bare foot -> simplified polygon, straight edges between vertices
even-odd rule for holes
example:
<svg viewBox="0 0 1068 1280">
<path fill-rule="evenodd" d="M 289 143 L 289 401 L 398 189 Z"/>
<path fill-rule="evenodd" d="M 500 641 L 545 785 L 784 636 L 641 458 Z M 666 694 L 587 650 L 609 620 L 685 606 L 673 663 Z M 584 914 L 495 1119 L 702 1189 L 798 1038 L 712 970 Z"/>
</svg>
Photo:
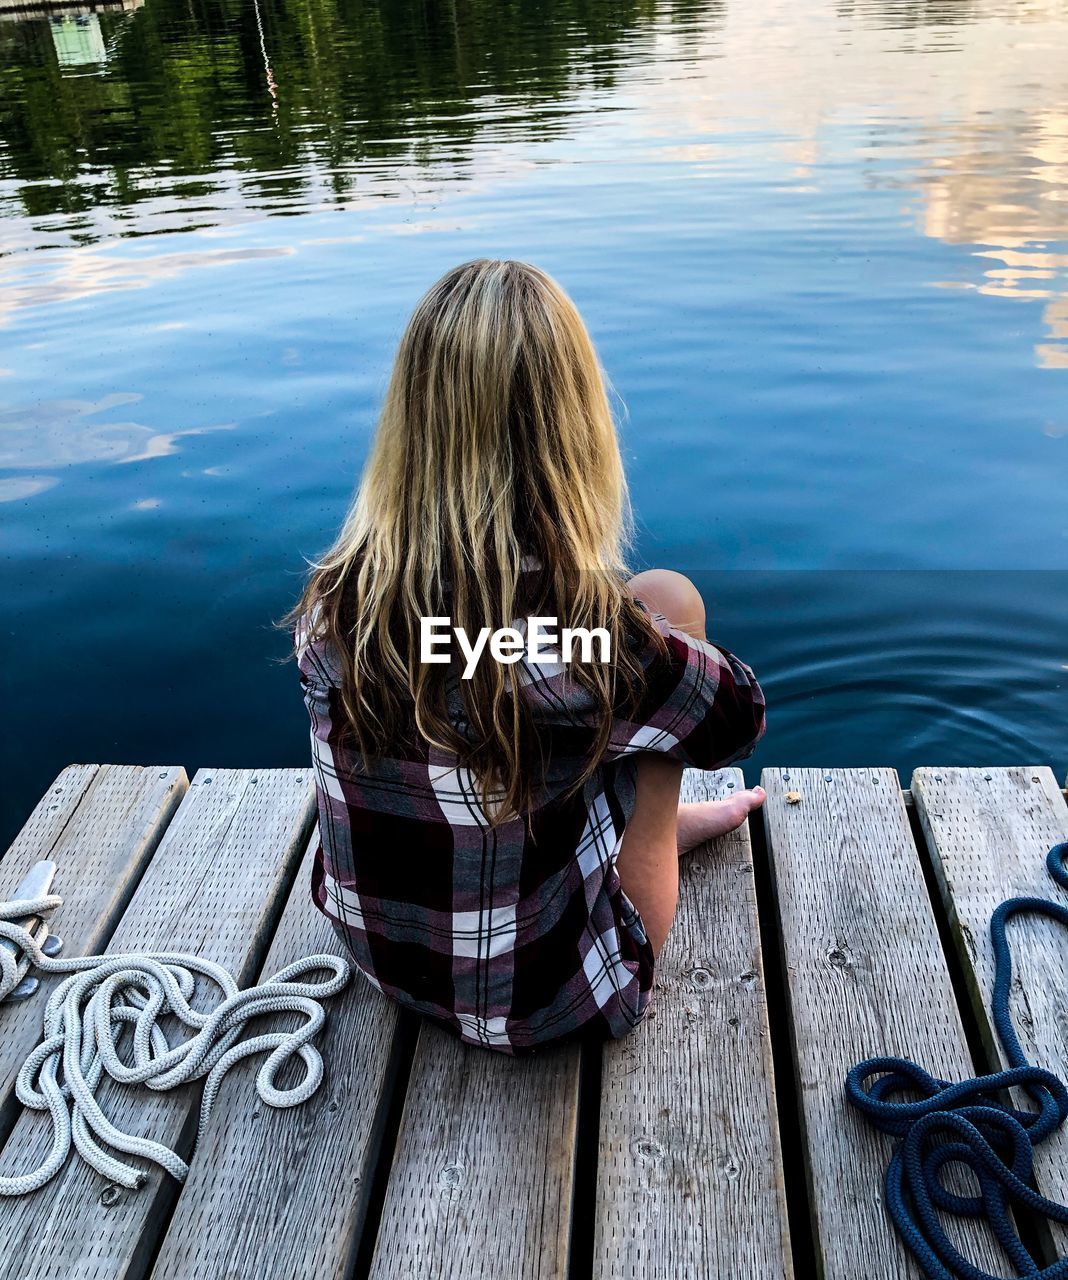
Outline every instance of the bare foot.
<svg viewBox="0 0 1068 1280">
<path fill-rule="evenodd" d="M 680 855 L 711 839 L 734 830 L 745 821 L 749 813 L 762 805 L 766 797 L 764 789 L 759 786 L 743 790 L 723 800 L 679 804 L 677 818 L 677 847 Z"/>
</svg>

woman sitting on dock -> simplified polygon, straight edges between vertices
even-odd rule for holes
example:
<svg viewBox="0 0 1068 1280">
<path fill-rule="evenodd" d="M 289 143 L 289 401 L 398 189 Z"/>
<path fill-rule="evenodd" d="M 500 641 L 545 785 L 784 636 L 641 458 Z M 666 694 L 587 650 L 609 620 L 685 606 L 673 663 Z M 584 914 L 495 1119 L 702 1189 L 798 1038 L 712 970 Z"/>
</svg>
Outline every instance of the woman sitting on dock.
<svg viewBox="0 0 1068 1280">
<path fill-rule="evenodd" d="M 544 272 L 519 262 L 478 260 L 449 271 L 421 300 L 401 340 L 370 460 L 341 533 L 314 570 L 290 619 L 311 728 L 321 830 L 312 891 L 366 977 L 388 995 L 473 1043 L 514 1054 L 577 1035 L 622 1037 L 639 1023 L 649 1004 L 655 960 L 675 916 L 679 855 L 741 823 L 764 799 L 758 787 L 723 801 L 679 805 L 682 768 L 718 768 L 749 754 L 764 728 L 764 698 L 749 666 L 705 638 L 705 610 L 697 589 L 681 574 L 655 569 L 628 578 L 622 554 L 629 513 L 620 452 L 601 368 L 576 306 Z M 558 648 L 550 661 L 534 661 L 520 650 L 531 626 L 555 622 L 596 639 L 573 663 Z M 482 638 L 483 648 L 456 661 L 426 641 L 429 626 Z"/>
</svg>

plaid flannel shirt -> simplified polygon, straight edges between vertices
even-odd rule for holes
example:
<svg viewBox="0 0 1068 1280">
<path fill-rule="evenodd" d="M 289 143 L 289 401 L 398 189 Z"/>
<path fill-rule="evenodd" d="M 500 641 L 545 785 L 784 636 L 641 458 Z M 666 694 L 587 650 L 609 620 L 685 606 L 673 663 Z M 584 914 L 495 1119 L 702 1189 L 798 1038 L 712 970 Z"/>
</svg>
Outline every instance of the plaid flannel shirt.
<svg viewBox="0 0 1068 1280">
<path fill-rule="evenodd" d="M 749 755 L 764 730 L 764 698 L 750 668 L 720 646 L 694 639 L 652 615 L 668 646 L 663 655 L 650 638 L 642 659 L 646 680 L 636 713 L 613 721 L 608 749 L 582 791 L 564 796 L 590 752 L 594 705 L 563 664 L 517 664 L 514 685 L 529 700 L 551 743 L 540 800 L 530 811 L 494 829 L 480 807 L 476 779 L 453 756 L 428 745 L 405 756 L 364 761 L 350 740 L 343 741 L 338 660 L 302 621 L 294 635 L 305 702 L 309 713 L 320 835 L 313 868 L 312 893 L 368 981 L 404 1006 L 438 1022 L 468 1042 L 517 1055 L 572 1036 L 623 1037 L 643 1019 L 652 989 L 654 958 L 640 915 L 621 888 L 616 855 L 635 802 L 636 757 L 650 751 L 702 769 L 718 768 Z"/>
</svg>

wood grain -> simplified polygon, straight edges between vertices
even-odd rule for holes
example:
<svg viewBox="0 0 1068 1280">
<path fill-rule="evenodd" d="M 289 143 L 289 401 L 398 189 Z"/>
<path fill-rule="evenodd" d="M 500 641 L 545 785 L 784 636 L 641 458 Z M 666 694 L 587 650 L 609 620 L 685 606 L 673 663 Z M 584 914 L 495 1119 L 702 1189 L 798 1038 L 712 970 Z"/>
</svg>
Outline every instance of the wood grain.
<svg viewBox="0 0 1068 1280">
<path fill-rule="evenodd" d="M 896 1280 L 923 1275 L 901 1245 L 882 1203 L 882 1183 L 892 1141 L 872 1129 L 846 1102 L 842 1083 L 849 1069 L 863 1058 L 881 1055 L 902 1055 L 949 1079 L 972 1075 L 972 1065 L 935 921 L 895 771 L 887 768 L 827 770 L 767 769 L 760 779 L 768 794 L 765 816 L 787 978 L 797 1097 L 805 1143 L 810 1201 L 818 1264 L 824 1280 Z M 978 1265 L 995 1272 L 1004 1265 L 985 1235 L 973 1228 L 960 1232 L 961 1249 Z M 798 803 L 786 802 L 787 793 L 797 793 Z"/>
<path fill-rule="evenodd" d="M 153 766 L 73 765 L 64 770 L 50 787 L 0 863 L 0 897 L 9 897 L 36 861 L 48 859 L 58 864 L 53 888 L 64 900 L 52 918 L 52 930 L 64 940 L 64 956 L 95 954 L 105 946 L 189 782 L 180 767 Z M 42 986 L 31 1000 L 5 1005 L 0 1016 L 5 1047 L 0 1067 L 0 1135 L 7 1137 L 21 1108 L 14 1094 L 14 1082 L 22 1063 L 40 1039 L 44 1005 L 59 977 L 38 974 Z"/>
<path fill-rule="evenodd" d="M 644 1280 L 681 1276 L 758 1276 L 765 1280 L 792 1275 L 749 829 L 747 825 L 682 858 L 677 917 L 658 963 L 651 1014 L 631 1036 L 604 1046 L 593 1275 L 607 1280 Z M 682 800 L 719 799 L 744 786 L 741 769 L 712 772 L 686 771 Z"/>
<path fill-rule="evenodd" d="M 197 773 L 112 937 L 108 952 L 162 949 L 188 950 L 226 966 L 243 986 L 255 977 L 314 815 L 310 770 L 204 770 Z M 144 1274 L 178 1189 L 169 1178 L 150 1165 L 147 1184 L 136 1192 L 109 1185 L 79 1158 L 71 1158 L 55 1180 L 35 1193 L 0 1203 L 0 1276 L 90 1280 L 134 1280 Z M 200 1092 L 200 1083 L 161 1095 L 140 1089 L 101 1089 L 101 1104 L 116 1125 L 186 1150 L 195 1130 L 195 1114 Z M 33 1166 L 48 1145 L 47 1126 L 37 1114 L 22 1113 L 0 1157 L 5 1173 Z"/>
<path fill-rule="evenodd" d="M 408 1280 L 412 1277 L 463 1280 L 559 1280 L 567 1274 L 570 1210 L 573 1191 L 579 1069 L 579 1049 L 563 1045 L 528 1059 L 513 1059 L 463 1043 L 426 1022 L 421 1027 L 371 1272 L 372 1280 Z"/>
<path fill-rule="evenodd" d="M 27 857 L 32 861 L 34 852 L 42 848 L 51 848 L 76 810 L 89 786 L 102 766 L 98 764 L 72 764 L 62 771 L 34 809 L 21 830 L 0 861 L 5 877 L 5 886 L 11 874 L 6 864 L 12 859 L 19 862 Z M 12 885 L 21 876 L 21 872 L 14 875 Z"/>
<path fill-rule="evenodd" d="M 1006 1063 L 989 1015 L 995 967 L 988 925 L 994 909 L 1006 898 L 1032 895 L 1068 905 L 1068 893 L 1052 882 L 1044 867 L 1049 848 L 1068 837 L 1068 812 L 1054 775 L 1048 767 L 1007 768 L 920 768 L 913 775 L 913 793 L 983 1041 L 987 1069 L 1001 1069 Z M 1008 924 L 1015 982 L 1012 999 L 1015 1028 L 1028 1060 L 1068 1080 L 1068 936 L 1055 922 L 1024 917 Z M 1068 1203 L 1068 1135 L 1062 1128 L 1036 1150 L 1036 1175 L 1041 1191 L 1055 1200 Z M 1068 1251 L 1068 1229 L 1053 1224 L 1045 1245 L 1060 1255 Z M 1031 1106 L 1021 1095 L 1019 1105 Z"/>
<path fill-rule="evenodd" d="M 253 1088 L 262 1057 L 238 1065 L 227 1077 L 152 1274 L 154 1280 L 196 1280 L 226 1276 L 314 1276 L 318 1280 L 340 1280 L 349 1273 L 366 1212 L 371 1175 L 380 1144 L 384 1114 L 383 1101 L 396 1064 L 392 1053 L 398 1022 L 397 1008 L 356 973 L 348 990 L 326 1002 L 327 1025 L 317 1042 L 324 1059 L 325 1080 L 313 1098 L 296 1109 L 279 1110 L 264 1105 Z M 312 839 L 263 969 L 264 980 L 295 959 L 321 952 L 344 953 L 335 932 L 310 899 L 310 870 L 317 838 Z M 301 1024 L 303 1018 L 283 1015 L 257 1023 L 256 1032 Z M 293 1206 L 306 1206 L 315 1213 L 305 1232 Z"/>
</svg>

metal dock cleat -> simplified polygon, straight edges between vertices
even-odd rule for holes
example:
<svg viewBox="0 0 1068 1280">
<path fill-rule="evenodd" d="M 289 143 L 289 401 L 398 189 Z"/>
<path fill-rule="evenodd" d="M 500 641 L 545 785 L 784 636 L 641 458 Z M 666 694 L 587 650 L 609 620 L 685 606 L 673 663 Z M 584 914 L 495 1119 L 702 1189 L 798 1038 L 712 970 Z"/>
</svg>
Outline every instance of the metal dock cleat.
<svg viewBox="0 0 1068 1280">
<path fill-rule="evenodd" d="M 31 901 L 50 893 L 58 865 L 51 861 L 39 861 L 31 869 L 16 888 L 11 903 L 16 904 L 21 900 Z M 50 934 L 47 920 L 38 915 L 31 915 L 21 918 L 15 918 L 10 922 L 28 931 L 46 956 L 53 957 L 62 949 L 62 941 L 58 936 Z M 7 1001 L 20 1001 L 32 997 L 40 987 L 40 980 L 28 973 L 33 961 L 29 956 L 23 955 L 18 965 L 19 981 L 6 997 Z M 9 938 L 0 938 L 0 945 L 17 957 L 22 954 L 17 943 Z"/>
</svg>

